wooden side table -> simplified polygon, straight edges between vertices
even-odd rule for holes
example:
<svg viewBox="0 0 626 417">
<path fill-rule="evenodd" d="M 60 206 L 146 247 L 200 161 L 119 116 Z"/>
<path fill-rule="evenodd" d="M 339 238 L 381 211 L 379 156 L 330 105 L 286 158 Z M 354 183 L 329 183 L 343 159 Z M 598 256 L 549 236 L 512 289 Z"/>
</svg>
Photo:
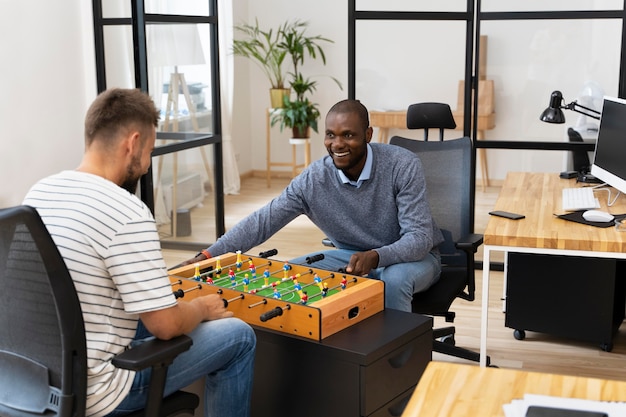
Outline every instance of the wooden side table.
<svg viewBox="0 0 626 417">
<path fill-rule="evenodd" d="M 407 129 L 406 124 L 406 111 L 370 111 L 370 125 L 379 129 L 378 141 L 382 143 L 388 143 L 390 128 L 403 129 Z M 484 137 L 484 130 L 494 129 L 495 125 L 495 113 L 478 115 L 477 140 L 482 140 Z M 489 179 L 485 148 L 480 148 L 479 152 L 481 163 L 482 183 L 483 191 L 489 184 Z M 462 129 L 463 123 L 463 112 L 458 110 L 453 112 L 454 119 L 457 126 L 457 130 Z"/>
<path fill-rule="evenodd" d="M 289 139 L 289 143 L 292 147 L 292 158 L 290 162 L 273 162 L 271 159 L 271 115 L 282 110 L 278 108 L 268 108 L 266 111 L 266 179 L 268 189 L 271 185 L 271 168 L 274 166 L 291 167 L 292 171 L 292 178 L 297 175 L 299 170 L 306 168 L 310 163 L 310 141 L 308 138 L 302 139 L 293 138 Z M 297 163 L 297 146 L 304 146 L 304 163 L 300 164 Z"/>
</svg>

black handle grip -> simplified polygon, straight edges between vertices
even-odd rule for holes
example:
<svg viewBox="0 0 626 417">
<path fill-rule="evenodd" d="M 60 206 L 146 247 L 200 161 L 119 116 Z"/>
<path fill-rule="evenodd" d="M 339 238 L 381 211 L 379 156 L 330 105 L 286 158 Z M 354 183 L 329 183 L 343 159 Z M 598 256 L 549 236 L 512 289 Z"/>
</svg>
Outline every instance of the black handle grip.
<svg viewBox="0 0 626 417">
<path fill-rule="evenodd" d="M 265 322 L 269 320 L 282 315 L 283 314 L 283 310 L 281 307 L 277 307 L 262 314 L 261 313 L 260 320 L 261 322 Z"/>
<path fill-rule="evenodd" d="M 306 260 L 307 264 L 311 264 L 315 262 L 323 260 L 325 256 L 323 255 L 325 254 L 319 254 L 309 257 L 307 257 Z"/>
<path fill-rule="evenodd" d="M 181 289 L 177 289 L 179 290 L 173 291 L 173 293 L 176 299 L 181 298 L 183 298 L 185 294 L 183 290 Z"/>
<path fill-rule="evenodd" d="M 259 257 L 264 258 L 268 258 L 268 257 L 277 255 L 278 253 L 277 249 L 273 249 L 263 252 L 259 253 Z"/>
</svg>

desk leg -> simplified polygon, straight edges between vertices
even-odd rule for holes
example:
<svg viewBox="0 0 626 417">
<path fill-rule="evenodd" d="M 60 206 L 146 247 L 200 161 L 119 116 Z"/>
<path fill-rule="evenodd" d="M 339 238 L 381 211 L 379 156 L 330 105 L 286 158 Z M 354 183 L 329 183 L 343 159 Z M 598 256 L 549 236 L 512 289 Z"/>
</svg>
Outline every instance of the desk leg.
<svg viewBox="0 0 626 417">
<path fill-rule="evenodd" d="M 483 249 L 483 263 L 482 286 L 482 297 L 481 320 L 480 350 L 480 366 L 485 368 L 487 355 L 486 351 L 487 345 L 488 310 L 489 304 L 489 294 L 490 252 L 489 248 L 485 246 Z"/>
</svg>

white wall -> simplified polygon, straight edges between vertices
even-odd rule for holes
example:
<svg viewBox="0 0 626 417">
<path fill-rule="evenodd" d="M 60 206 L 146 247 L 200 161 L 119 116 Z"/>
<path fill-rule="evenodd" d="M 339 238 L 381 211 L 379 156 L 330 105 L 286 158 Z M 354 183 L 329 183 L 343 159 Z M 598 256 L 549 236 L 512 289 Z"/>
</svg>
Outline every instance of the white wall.
<svg viewBox="0 0 626 417">
<path fill-rule="evenodd" d="M 24 195 L 33 183 L 44 176 L 65 169 L 71 169 L 77 166 L 83 153 L 83 118 L 87 107 L 96 95 L 91 12 L 90 2 L 78 0 L 51 2 L 35 0 L 2 1 L 0 48 L 1 63 L 0 68 L 0 78 L 3 86 L 0 98 L 0 180 L 0 207 L 20 204 Z"/>
<path fill-rule="evenodd" d="M 34 0 L 5 1 L 0 16 L 0 54 L 2 61 L 0 72 L 3 82 L 3 93 L 0 97 L 0 176 L 4 181 L 0 189 L 0 207 L 19 204 L 30 186 L 41 177 L 65 169 L 72 169 L 79 163 L 83 150 L 83 120 L 86 109 L 96 95 L 95 69 L 91 11 L 91 2 L 76 0 L 61 2 L 45 2 Z M 326 154 L 323 146 L 323 117 L 332 104 L 347 97 L 347 3 L 330 0 L 311 2 L 275 0 L 251 1 L 238 0 L 233 2 L 235 22 L 259 20 L 262 25 L 274 27 L 288 19 L 299 18 L 310 22 L 310 34 L 321 34 L 336 42 L 325 47 L 328 62 L 326 66 L 306 64 L 304 68 L 306 74 L 319 75 L 319 87 L 313 97 L 321 109 L 320 132 L 312 138 L 312 158 L 316 159 Z M 235 84 L 233 139 L 240 173 L 265 169 L 265 112 L 269 104 L 269 86 L 260 70 L 242 58 L 235 58 Z M 515 68 L 506 68 L 506 58 L 501 60 L 507 53 L 514 57 L 519 68 L 527 68 L 528 51 L 519 50 L 494 39 L 490 46 L 491 74 L 498 77 L 496 93 L 497 129 L 486 134 L 488 139 L 519 140 L 520 126 L 505 124 L 503 114 L 508 102 L 529 115 L 521 119 L 522 126 L 537 141 L 564 138 L 563 127 L 538 124 L 534 116 L 548 100 L 549 93 L 539 95 L 542 104 L 515 101 L 512 89 L 504 88 L 509 84 L 499 81 L 515 75 Z M 614 45 L 619 43 L 619 37 L 613 29 L 593 32 L 602 38 L 587 44 L 578 41 L 579 49 L 565 49 L 572 70 L 548 76 L 546 88 L 561 88 L 568 100 L 574 99 L 588 72 L 609 70 L 616 73 L 619 58 Z M 503 178 L 507 170 L 543 170 L 547 166 L 558 170 L 546 151 L 524 154 L 514 151 L 488 150 L 491 178 Z M 387 81 L 384 69 L 396 65 L 369 51 L 384 50 L 384 46 L 358 44 L 369 54 L 366 59 L 383 68 L 377 71 L 378 80 L 370 80 L 372 95 L 364 98 L 364 102 L 369 108 L 391 107 L 397 98 L 401 106 L 411 98 L 396 94 L 379 94 Z M 289 135 L 275 127 L 272 131 L 272 160 L 287 161 L 291 158 L 291 147 L 286 144 Z M 592 60 L 614 57 L 610 64 L 595 68 Z M 420 55 L 413 65 L 417 67 L 434 64 Z M 514 33 L 515 25 L 506 25 L 508 39 L 518 39 Z M 608 52 L 596 46 L 604 44 L 607 38 L 614 39 Z M 338 78 L 344 85 L 343 92 L 329 79 L 328 75 Z M 613 84 L 606 88 L 607 94 L 615 94 L 616 77 L 610 76 Z M 456 90 L 452 87 L 442 99 L 452 102 Z M 416 85 L 433 84 L 430 79 L 417 80 Z M 385 31 L 372 32 L 372 39 L 383 36 Z M 573 112 L 566 116 L 574 121 Z M 376 102 L 381 96 L 386 101 Z M 492 29 L 485 24 L 484 30 Z M 455 73 L 450 78 L 459 78 Z"/>
<path fill-rule="evenodd" d="M 617 95 L 621 24 L 617 21 L 541 21 L 483 22 L 480 32 L 488 36 L 487 77 L 495 81 L 496 128 L 485 132 L 485 139 L 520 141 L 566 141 L 566 126 L 576 124 L 577 114 L 566 111 L 567 125 L 550 125 L 539 121 L 539 114 L 547 106 L 551 91 L 560 89 L 568 102 L 576 99 L 585 82 L 591 80 L 599 82 L 607 95 Z M 458 81 L 463 78 L 464 24 L 458 22 L 358 21 L 357 26 L 356 96 L 370 109 L 404 109 L 411 103 L 422 101 L 443 101 L 456 108 Z M 310 21 L 312 34 L 322 34 L 336 42 L 327 46 L 328 62 L 326 66 L 304 67 L 307 73 L 333 75 L 347 85 L 347 5 L 343 2 L 285 2 L 281 0 L 265 0 L 261 2 L 250 2 L 235 13 L 235 21 L 253 22 L 256 17 L 263 27 L 276 27 L 285 20 L 298 18 Z M 236 141 L 240 172 L 265 169 L 265 112 L 269 102 L 267 90 L 270 86 L 259 69 L 242 58 L 235 58 L 237 98 L 234 111 L 235 125 L 241 129 Z M 536 171 L 557 172 L 563 169 L 564 152 L 554 151 L 487 150 L 490 179 L 503 179 L 508 171 Z M 623 6 L 617 1 L 563 0 L 546 4 L 536 1 L 528 6 L 531 10 L 605 9 L 619 9 Z M 312 99 L 318 103 L 323 117 L 331 105 L 347 96 L 347 90 L 341 91 L 330 81 L 324 78 Z M 291 148 L 284 143 L 289 134 L 272 129 L 272 161 L 289 161 Z M 322 144 L 323 121 L 322 116 L 320 133 L 312 139 L 313 160 L 326 154 Z M 528 4 L 511 0 L 500 0 L 491 6 L 497 10 L 515 10 Z M 374 1 L 369 5 L 358 2 L 361 9 L 397 8 L 402 0 L 392 0 L 384 4 Z M 421 132 L 392 129 L 389 133 L 420 138 Z M 462 8 L 464 2 L 450 2 L 436 7 Z M 404 7 L 426 7 L 426 2 L 405 2 Z M 250 143 L 245 141 L 247 125 Z"/>
<path fill-rule="evenodd" d="M 323 146 L 324 117 L 329 108 L 338 101 L 347 97 L 347 3 L 333 0 L 320 0 L 312 2 L 275 0 L 249 1 L 245 7 L 241 5 L 242 1 L 234 1 L 234 23 L 253 22 L 256 17 L 263 28 L 275 28 L 286 20 L 299 19 L 309 22 L 308 34 L 319 35 L 332 39 L 334 43 L 323 46 L 327 61 L 326 67 L 319 63 L 305 62 L 303 69 L 304 74 L 312 76 L 318 81 L 318 89 L 312 96 L 312 101 L 318 103 L 322 117 L 319 123 L 319 133 L 312 132 L 311 143 L 312 160 L 320 158 L 326 152 Z M 260 69 L 243 58 L 235 57 L 235 98 L 233 118 L 233 141 L 238 155 L 240 172 L 244 173 L 253 170 L 264 170 L 266 166 L 266 110 L 269 105 L 269 84 Z M 291 147 L 288 143 L 289 132 L 281 132 L 277 126 L 272 129 L 272 160 L 276 162 L 291 162 Z M 327 76 L 332 76 L 338 79 L 344 87 L 343 91 Z M 299 150 L 299 162 L 303 161 L 303 151 Z"/>
</svg>

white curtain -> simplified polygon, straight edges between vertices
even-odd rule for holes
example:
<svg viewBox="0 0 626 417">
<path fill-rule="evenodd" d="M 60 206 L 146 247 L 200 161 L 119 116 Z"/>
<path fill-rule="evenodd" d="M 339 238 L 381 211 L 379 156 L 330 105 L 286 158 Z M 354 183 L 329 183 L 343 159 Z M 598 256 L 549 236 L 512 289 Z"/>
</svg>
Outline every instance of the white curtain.
<svg viewBox="0 0 626 417">
<path fill-rule="evenodd" d="M 233 92 L 234 64 L 233 55 L 229 52 L 232 44 L 233 36 L 233 9 L 231 0 L 218 0 L 219 40 L 220 77 L 221 99 L 221 113 L 222 125 L 224 190 L 224 194 L 238 194 L 240 190 L 240 178 L 232 140 L 232 122 Z"/>
</svg>

